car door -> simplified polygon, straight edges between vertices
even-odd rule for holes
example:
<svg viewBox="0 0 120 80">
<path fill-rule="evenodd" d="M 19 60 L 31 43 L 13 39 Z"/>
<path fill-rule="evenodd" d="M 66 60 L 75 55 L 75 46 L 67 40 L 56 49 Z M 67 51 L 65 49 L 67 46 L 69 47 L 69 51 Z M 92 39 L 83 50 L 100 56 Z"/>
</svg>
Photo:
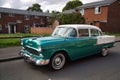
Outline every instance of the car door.
<svg viewBox="0 0 120 80">
<path fill-rule="evenodd" d="M 90 29 L 90 36 L 92 40 L 95 40 L 95 43 L 93 45 L 93 49 L 92 54 L 100 53 L 101 49 L 101 46 L 97 44 L 97 37 L 102 35 L 102 34 L 99 30 L 95 29 Z"/>
<path fill-rule="evenodd" d="M 78 37 L 77 38 L 73 38 L 71 41 L 72 44 L 73 42 L 72 48 L 69 48 L 70 52 L 71 52 L 71 56 L 73 60 L 76 59 L 90 55 L 92 53 L 93 49 L 92 48 L 94 43 L 95 45 L 95 39 L 91 38 L 90 35 L 90 30 L 88 29 L 79 29 L 78 32 Z"/>
</svg>

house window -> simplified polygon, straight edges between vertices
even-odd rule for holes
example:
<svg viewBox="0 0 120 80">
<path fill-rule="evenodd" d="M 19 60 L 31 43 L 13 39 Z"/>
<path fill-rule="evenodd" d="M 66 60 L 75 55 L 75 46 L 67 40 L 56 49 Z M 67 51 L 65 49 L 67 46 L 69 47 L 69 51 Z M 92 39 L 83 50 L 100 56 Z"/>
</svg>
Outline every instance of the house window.
<svg viewBox="0 0 120 80">
<path fill-rule="evenodd" d="M 38 19 L 39 19 L 39 16 L 35 15 L 35 18 Z"/>
<path fill-rule="evenodd" d="M 41 19 L 41 24 L 44 24 L 44 19 Z"/>
<path fill-rule="evenodd" d="M 2 25 L 0 23 L 0 31 L 2 31 Z"/>
<path fill-rule="evenodd" d="M 100 14 L 101 12 L 101 7 L 97 6 L 96 8 L 95 6 L 95 14 Z"/>
<path fill-rule="evenodd" d="M 84 15 L 84 9 L 81 9 L 80 11 L 81 15 Z"/>
<path fill-rule="evenodd" d="M 1 12 L 0 14 L 0 20 L 1 18 Z"/>
<path fill-rule="evenodd" d="M 10 18 L 11 17 L 12 17 L 16 16 L 12 13 L 9 13 Z"/>
<path fill-rule="evenodd" d="M 25 33 L 29 33 L 30 27 L 29 25 L 25 25 L 24 28 Z"/>
<path fill-rule="evenodd" d="M 30 18 L 30 16 L 28 15 L 23 16 L 25 17 L 25 20 L 29 20 Z"/>
</svg>

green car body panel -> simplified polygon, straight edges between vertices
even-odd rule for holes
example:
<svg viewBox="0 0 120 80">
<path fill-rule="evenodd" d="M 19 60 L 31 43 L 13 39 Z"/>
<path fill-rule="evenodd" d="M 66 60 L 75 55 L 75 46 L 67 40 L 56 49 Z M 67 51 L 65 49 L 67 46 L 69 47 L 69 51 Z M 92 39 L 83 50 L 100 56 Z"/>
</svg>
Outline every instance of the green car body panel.
<svg viewBox="0 0 120 80">
<path fill-rule="evenodd" d="M 30 56 L 34 59 L 39 60 L 50 60 L 53 55 L 57 52 L 60 51 L 64 51 L 68 56 L 71 60 L 75 60 L 81 58 L 91 55 L 95 54 L 100 53 L 102 49 L 106 47 L 108 48 L 113 47 L 114 42 L 105 43 L 101 44 L 97 44 L 98 40 L 97 36 L 91 37 L 93 36 L 85 37 L 72 37 L 56 36 L 49 36 L 47 37 L 41 37 L 25 38 L 21 39 L 21 40 L 23 47 L 22 51 L 24 55 L 26 55 Z M 39 54 L 43 55 L 41 56 L 33 54 L 35 52 L 33 51 L 37 51 Z M 31 52 L 28 50 L 25 49 L 28 48 L 34 50 Z M 40 46 L 41 50 L 39 52 L 39 48 Z"/>
</svg>

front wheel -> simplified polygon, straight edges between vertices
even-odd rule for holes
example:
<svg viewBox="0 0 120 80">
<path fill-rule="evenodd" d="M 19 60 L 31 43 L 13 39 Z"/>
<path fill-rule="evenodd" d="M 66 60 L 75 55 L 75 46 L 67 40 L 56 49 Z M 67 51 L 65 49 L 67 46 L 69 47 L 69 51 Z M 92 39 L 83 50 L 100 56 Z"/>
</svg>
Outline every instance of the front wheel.
<svg viewBox="0 0 120 80">
<path fill-rule="evenodd" d="M 108 54 L 108 49 L 107 48 L 103 48 L 101 54 L 103 57 L 107 56 Z"/>
<path fill-rule="evenodd" d="M 62 69 L 65 64 L 66 60 L 65 55 L 64 54 L 59 52 L 60 53 L 55 54 L 52 58 L 50 64 L 52 69 L 57 70 L 58 70 Z"/>
</svg>

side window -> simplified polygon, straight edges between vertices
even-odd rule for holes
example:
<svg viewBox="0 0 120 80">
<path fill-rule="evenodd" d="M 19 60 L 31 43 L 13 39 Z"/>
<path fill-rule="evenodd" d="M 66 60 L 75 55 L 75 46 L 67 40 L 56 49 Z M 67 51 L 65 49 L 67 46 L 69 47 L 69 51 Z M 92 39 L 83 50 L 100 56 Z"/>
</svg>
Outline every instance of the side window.
<svg viewBox="0 0 120 80">
<path fill-rule="evenodd" d="M 91 36 L 99 36 L 99 31 L 94 29 L 91 29 Z"/>
<path fill-rule="evenodd" d="M 78 30 L 79 34 L 79 37 L 89 37 L 89 33 L 88 29 L 80 29 Z"/>
<path fill-rule="evenodd" d="M 65 36 L 73 37 L 77 37 L 77 33 L 75 29 L 71 28 L 70 28 L 66 31 Z"/>
<path fill-rule="evenodd" d="M 0 23 L 0 31 L 2 31 L 2 25 Z"/>
<path fill-rule="evenodd" d="M 71 37 L 77 37 L 77 33 L 75 29 L 72 29 L 70 36 Z"/>
</svg>

